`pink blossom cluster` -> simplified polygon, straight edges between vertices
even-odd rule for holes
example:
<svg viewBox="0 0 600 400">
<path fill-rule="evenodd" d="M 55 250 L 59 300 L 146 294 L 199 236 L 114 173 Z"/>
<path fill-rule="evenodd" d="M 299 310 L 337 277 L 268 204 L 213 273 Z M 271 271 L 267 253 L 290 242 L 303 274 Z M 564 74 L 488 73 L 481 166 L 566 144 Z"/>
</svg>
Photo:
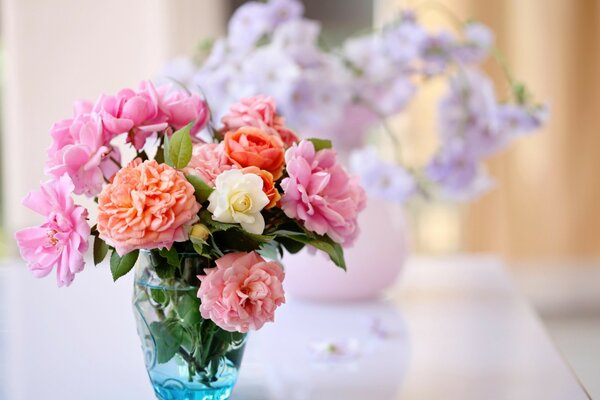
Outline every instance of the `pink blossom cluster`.
<svg viewBox="0 0 600 400">
<path fill-rule="evenodd" d="M 95 105 L 88 102 L 78 102 L 74 108 L 74 116 L 54 124 L 50 131 L 53 141 L 48 153 L 48 160 L 45 173 L 56 178 L 66 173 L 73 181 L 76 193 L 94 197 L 101 191 L 104 181 L 108 181 L 121 168 L 119 150 L 110 144 L 116 136 L 127 133 L 127 142 L 132 144 L 138 152 L 143 148 L 148 138 L 153 134 L 173 129 L 179 129 L 193 121 L 192 134 L 195 134 L 207 124 L 209 114 L 207 104 L 197 95 L 188 94 L 182 91 L 174 90 L 168 85 L 156 87 L 149 81 L 143 81 L 137 90 L 123 89 L 115 95 L 102 95 Z"/>
</svg>

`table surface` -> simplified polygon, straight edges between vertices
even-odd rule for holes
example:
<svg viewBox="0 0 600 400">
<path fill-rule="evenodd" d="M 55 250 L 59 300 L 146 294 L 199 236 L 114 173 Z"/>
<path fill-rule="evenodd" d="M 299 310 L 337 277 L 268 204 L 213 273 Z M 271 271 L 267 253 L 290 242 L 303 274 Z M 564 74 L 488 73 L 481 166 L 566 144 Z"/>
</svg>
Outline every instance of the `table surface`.
<svg viewBox="0 0 600 400">
<path fill-rule="evenodd" d="M 502 264 L 493 258 L 468 256 L 451 258 L 414 258 L 408 262 L 398 283 L 385 300 L 355 303 L 310 303 L 292 299 L 278 311 L 276 322 L 251 335 L 240 378 L 232 399 L 243 400 L 310 400 L 481 399 L 586 399 L 590 398 L 551 342 L 541 323 L 521 296 L 516 293 Z M 132 276 L 113 284 L 106 266 L 88 267 L 68 289 L 57 289 L 52 278 L 38 280 L 31 277 L 19 261 L 0 266 L 0 399 L 13 400 L 50 399 L 71 400 L 146 400 L 154 398 L 145 371 L 130 305 Z M 324 349 L 337 348 L 333 354 Z"/>
</svg>

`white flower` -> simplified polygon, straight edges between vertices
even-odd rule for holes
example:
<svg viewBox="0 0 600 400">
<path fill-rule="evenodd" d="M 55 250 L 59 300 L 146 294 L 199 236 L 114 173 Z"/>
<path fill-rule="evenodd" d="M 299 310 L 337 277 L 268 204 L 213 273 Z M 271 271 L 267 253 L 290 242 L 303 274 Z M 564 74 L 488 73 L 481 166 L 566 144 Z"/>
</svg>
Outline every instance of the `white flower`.
<svg viewBox="0 0 600 400">
<path fill-rule="evenodd" d="M 264 219 L 260 212 L 269 202 L 268 198 L 262 189 L 263 183 L 262 179 L 258 176 L 254 174 L 245 174 L 238 170 L 228 170 L 217 176 L 216 180 L 215 189 L 208 198 L 209 202 L 208 210 L 213 214 L 213 219 L 220 222 L 227 223 L 239 223 L 243 229 L 251 233 L 258 234 L 262 234 L 265 226 Z"/>
</svg>

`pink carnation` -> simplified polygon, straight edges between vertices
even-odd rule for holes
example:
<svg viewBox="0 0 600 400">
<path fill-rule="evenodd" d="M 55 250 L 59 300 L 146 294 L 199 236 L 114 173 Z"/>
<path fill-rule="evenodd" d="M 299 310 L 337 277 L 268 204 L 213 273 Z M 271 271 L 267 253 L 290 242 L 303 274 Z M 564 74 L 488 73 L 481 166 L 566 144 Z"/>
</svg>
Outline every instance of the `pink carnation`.
<svg viewBox="0 0 600 400">
<path fill-rule="evenodd" d="M 309 141 L 302 141 L 288 150 L 285 156 L 287 167 L 288 177 L 282 181 L 281 186 L 284 192 L 281 202 L 282 209 L 288 217 L 302 220 L 306 228 L 321 235 L 327 235 L 333 240 L 345 246 L 351 245 L 358 233 L 357 218 L 359 212 L 363 210 L 366 204 L 366 195 L 355 178 L 349 176 L 347 172 L 336 160 L 336 153 L 330 149 L 326 149 L 316 152 L 313 144 Z"/>
<path fill-rule="evenodd" d="M 201 284 L 197 294 L 201 301 L 200 311 L 203 318 L 210 319 L 221 328 L 228 331 L 246 332 L 260 329 L 266 322 L 273 321 L 275 309 L 285 302 L 284 291 L 282 285 L 284 274 L 282 266 L 275 262 L 268 262 L 255 252 L 248 253 L 230 253 L 216 260 L 216 268 L 206 269 L 206 276 L 199 276 Z"/>
<path fill-rule="evenodd" d="M 229 163 L 228 159 L 223 150 L 223 144 L 208 143 L 210 144 L 196 144 L 193 148 L 192 158 L 187 167 L 183 170 L 185 174 L 191 174 L 199 177 L 206 183 L 212 187 L 214 187 L 215 180 L 218 175 L 227 170 L 234 168 Z"/>
<path fill-rule="evenodd" d="M 98 221 L 97 228 L 101 238 L 107 243 L 115 248 L 119 255 L 123 255 L 135 249 L 171 248 L 174 242 L 180 242 L 188 239 L 188 227 L 199 219 L 197 215 L 200 208 L 194 197 L 194 188 L 185 178 L 182 173 L 165 164 L 159 164 L 155 161 L 147 161 L 142 163 L 140 159 L 136 159 L 116 174 L 112 183 L 105 186 L 98 199 Z"/>
<path fill-rule="evenodd" d="M 223 129 L 225 132 L 230 131 L 235 131 L 243 127 L 255 127 L 271 135 L 279 136 L 282 140 L 287 148 L 299 141 L 298 138 L 293 131 L 285 127 L 285 119 L 277 114 L 275 104 L 273 97 L 260 95 L 242 99 L 240 102 L 232 105 L 228 113 L 222 117 Z"/>
<path fill-rule="evenodd" d="M 120 160 L 120 155 L 117 149 L 113 148 L 105 139 L 103 135 L 102 123 L 97 115 L 85 113 L 77 116 L 73 119 L 66 119 L 54 124 L 50 133 L 54 141 L 48 151 L 48 160 L 46 164 L 46 173 L 57 178 L 67 173 L 72 180 L 75 193 L 95 197 L 101 190 L 105 178 L 109 178 L 116 172 L 117 166 L 114 162 Z"/>
<path fill-rule="evenodd" d="M 75 187 L 67 175 L 43 184 L 41 190 L 32 192 L 23 200 L 23 204 L 34 211 L 46 217 L 46 222 L 39 226 L 22 229 L 16 233 L 16 239 L 22 256 L 26 261 L 31 272 L 37 277 L 43 277 L 49 274 L 55 265 L 58 286 L 67 286 L 73 281 L 75 273 L 82 271 L 84 267 L 83 255 L 88 249 L 88 238 L 90 234 L 90 228 L 87 222 L 87 210 L 80 206 L 75 205 L 70 195 Z"/>
</svg>

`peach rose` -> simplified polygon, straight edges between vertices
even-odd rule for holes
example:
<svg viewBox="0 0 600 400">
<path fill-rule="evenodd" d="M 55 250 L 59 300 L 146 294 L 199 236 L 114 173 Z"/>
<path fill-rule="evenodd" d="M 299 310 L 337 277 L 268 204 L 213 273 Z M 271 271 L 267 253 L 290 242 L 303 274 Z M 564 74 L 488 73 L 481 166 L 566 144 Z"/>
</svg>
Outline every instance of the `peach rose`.
<svg viewBox="0 0 600 400">
<path fill-rule="evenodd" d="M 245 174 L 254 174 L 260 177 L 263 181 L 263 185 L 262 190 L 267 196 L 269 203 L 263 208 L 268 209 L 274 207 L 278 203 L 281 198 L 281 196 L 274 184 L 273 176 L 270 172 L 266 171 L 254 166 L 247 167 L 240 170 Z"/>
<path fill-rule="evenodd" d="M 119 255 L 123 255 L 135 249 L 171 248 L 174 242 L 184 241 L 188 239 L 187 227 L 198 220 L 197 212 L 201 209 L 194 196 L 194 188 L 185 178 L 182 173 L 165 164 L 159 164 L 155 161 L 142 162 L 141 159 L 136 159 L 117 173 L 111 184 L 105 186 L 98 199 L 98 221 L 97 228 L 103 240 L 115 248 Z"/>
<path fill-rule="evenodd" d="M 257 128 L 251 127 L 243 127 L 235 131 L 231 131 L 226 134 L 224 140 L 224 151 L 230 161 L 235 165 L 241 168 L 254 166 L 272 173 L 274 181 L 278 179 L 282 176 L 284 162 L 284 147 L 280 138 L 266 133 Z"/>
</svg>

